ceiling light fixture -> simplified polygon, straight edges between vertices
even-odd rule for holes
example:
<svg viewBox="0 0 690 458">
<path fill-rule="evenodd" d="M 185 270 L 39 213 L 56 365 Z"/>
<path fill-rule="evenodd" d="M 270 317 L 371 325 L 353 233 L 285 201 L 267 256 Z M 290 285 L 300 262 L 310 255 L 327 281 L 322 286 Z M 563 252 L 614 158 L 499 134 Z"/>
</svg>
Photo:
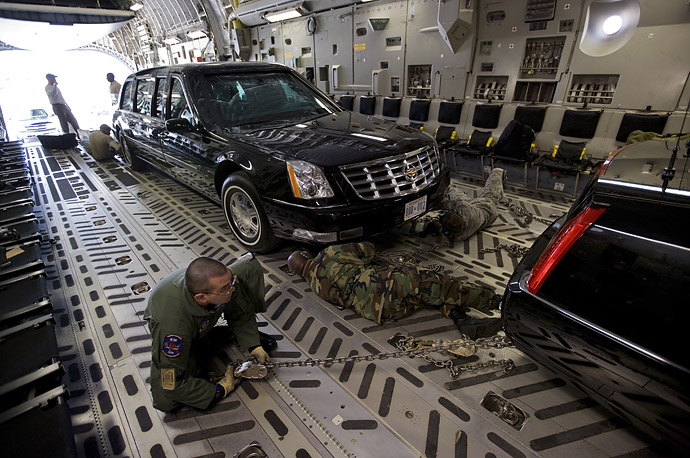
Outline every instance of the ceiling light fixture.
<svg viewBox="0 0 690 458">
<path fill-rule="evenodd" d="M 163 40 L 164 43 L 168 45 L 174 45 L 180 43 L 180 41 L 178 38 L 174 37 L 168 37 Z"/>
<path fill-rule="evenodd" d="M 187 37 L 191 38 L 192 39 L 198 39 L 207 37 L 206 33 L 202 30 L 196 30 L 187 33 Z"/>
<path fill-rule="evenodd" d="M 600 57 L 608 55 L 620 49 L 628 43 L 635 33 L 641 14 L 639 0 L 592 0 L 587 9 L 582 36 L 578 48 L 586 55 L 593 57 Z"/>
<path fill-rule="evenodd" d="M 134 2 L 136 3 L 132 3 L 130 7 L 130 10 L 135 11 L 135 12 L 140 10 L 144 7 L 143 3 L 139 2 Z"/>
<path fill-rule="evenodd" d="M 272 12 L 268 12 L 264 14 L 264 18 L 268 21 L 272 23 L 297 18 L 309 13 L 301 4 L 297 5 L 297 6 L 283 10 Z"/>
<path fill-rule="evenodd" d="M 618 32 L 622 28 L 623 22 L 621 16 L 617 15 L 612 15 L 607 18 L 604 22 L 602 26 L 602 31 L 607 35 L 612 35 Z"/>
</svg>

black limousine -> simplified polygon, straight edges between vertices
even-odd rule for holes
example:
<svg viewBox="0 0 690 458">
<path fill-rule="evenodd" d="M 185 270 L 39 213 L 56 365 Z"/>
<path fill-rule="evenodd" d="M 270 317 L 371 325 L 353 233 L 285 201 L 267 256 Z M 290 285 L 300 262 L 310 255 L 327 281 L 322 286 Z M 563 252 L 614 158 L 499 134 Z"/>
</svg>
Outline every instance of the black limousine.
<svg viewBox="0 0 690 458">
<path fill-rule="evenodd" d="M 574 385 L 681 456 L 690 448 L 690 358 L 684 338 L 690 318 L 690 238 L 687 231 L 690 218 L 687 147 L 684 140 L 676 153 L 678 170 L 674 179 L 663 181 L 674 173 L 671 158 L 679 144 L 677 138 L 666 141 L 650 141 L 624 146 L 608 158 L 567 213 L 544 232 L 518 266 L 509 282 L 502 308 L 504 328 L 518 348 L 563 376 Z"/>
<path fill-rule="evenodd" d="M 328 244 L 362 238 L 383 232 L 438 206 L 449 181 L 449 174 L 440 160 L 438 148 L 433 138 L 419 130 L 345 110 L 293 70 L 282 65 L 266 63 L 233 63 L 223 62 L 180 65 L 143 70 L 129 76 L 123 85 L 114 120 L 115 132 L 122 145 L 124 160 L 135 170 L 150 164 L 222 205 L 232 232 L 246 248 L 258 252 L 269 252 L 281 238 Z"/>
</svg>

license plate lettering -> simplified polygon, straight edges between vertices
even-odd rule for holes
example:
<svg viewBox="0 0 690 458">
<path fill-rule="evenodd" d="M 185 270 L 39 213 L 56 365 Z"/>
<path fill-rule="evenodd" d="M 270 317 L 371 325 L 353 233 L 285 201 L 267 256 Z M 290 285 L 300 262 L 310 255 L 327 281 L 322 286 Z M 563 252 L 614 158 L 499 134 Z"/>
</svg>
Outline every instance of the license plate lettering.
<svg viewBox="0 0 690 458">
<path fill-rule="evenodd" d="M 423 196 L 423 197 L 407 203 L 405 206 L 404 217 L 404 221 L 406 221 L 422 214 L 426 211 L 427 196 Z"/>
</svg>

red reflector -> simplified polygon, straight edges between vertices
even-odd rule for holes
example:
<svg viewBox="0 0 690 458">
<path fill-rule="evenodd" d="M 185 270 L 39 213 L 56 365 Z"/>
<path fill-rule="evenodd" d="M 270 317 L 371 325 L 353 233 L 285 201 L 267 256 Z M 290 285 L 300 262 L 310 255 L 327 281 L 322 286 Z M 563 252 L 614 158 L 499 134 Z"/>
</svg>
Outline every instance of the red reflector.
<svg viewBox="0 0 690 458">
<path fill-rule="evenodd" d="M 537 261 L 527 282 L 529 292 L 536 294 L 557 264 L 574 244 L 605 210 L 605 208 L 597 208 L 587 207 L 574 218 L 564 226 L 550 243 L 547 248 Z"/>
</svg>

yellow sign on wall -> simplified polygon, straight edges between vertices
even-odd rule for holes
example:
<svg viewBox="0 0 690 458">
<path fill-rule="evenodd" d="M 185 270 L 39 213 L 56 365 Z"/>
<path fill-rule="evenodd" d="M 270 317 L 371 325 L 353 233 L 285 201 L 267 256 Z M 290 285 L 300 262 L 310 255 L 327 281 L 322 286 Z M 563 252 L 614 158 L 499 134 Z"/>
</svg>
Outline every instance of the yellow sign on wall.
<svg viewBox="0 0 690 458">
<path fill-rule="evenodd" d="M 354 46 L 354 51 L 362 51 L 366 50 L 366 43 L 355 43 Z"/>
</svg>

